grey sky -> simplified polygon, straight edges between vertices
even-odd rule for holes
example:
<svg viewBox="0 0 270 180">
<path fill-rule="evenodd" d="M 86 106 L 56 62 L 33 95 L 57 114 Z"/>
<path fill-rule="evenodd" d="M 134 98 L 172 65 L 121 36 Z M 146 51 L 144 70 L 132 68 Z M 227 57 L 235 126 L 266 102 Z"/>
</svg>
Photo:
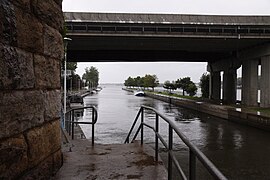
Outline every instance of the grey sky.
<svg viewBox="0 0 270 180">
<path fill-rule="evenodd" d="M 191 14 L 243 14 L 269 15 L 270 13 L 269 9 L 270 5 L 270 0 L 75 0 L 63 0 L 63 10 L 66 11 L 94 12 L 130 12 L 153 13 L 168 13 Z"/>
<path fill-rule="evenodd" d="M 113 12 L 136 13 L 170 13 L 187 14 L 210 14 L 243 15 L 270 15 L 270 0 L 75 0 L 63 0 L 63 11 L 90 12 Z M 100 82 L 103 83 L 114 82 L 114 83 L 118 82 L 122 83 L 128 76 L 136 76 L 138 75 L 143 76 L 146 74 L 156 74 L 160 81 L 163 82 L 166 80 L 175 80 L 181 77 L 190 76 L 194 82 L 198 82 L 200 77 L 206 70 L 206 63 L 131 63 L 78 63 L 77 73 L 81 76 L 84 72 L 84 68 L 92 66 L 97 67 L 100 73 Z"/>
<path fill-rule="evenodd" d="M 164 81 L 168 80 L 172 81 L 182 77 L 190 76 L 194 82 L 198 82 L 203 72 L 206 72 L 206 63 L 185 63 L 181 62 L 177 63 L 171 62 L 167 63 L 163 62 L 149 63 L 148 62 L 144 63 L 137 63 L 131 62 L 133 63 L 80 63 L 76 72 L 81 75 L 84 71 L 84 68 L 88 66 L 93 66 L 97 68 L 100 74 L 100 83 L 107 83 L 109 82 L 114 83 L 123 83 L 129 76 L 134 77 L 139 76 L 143 76 L 146 74 L 156 74 L 160 82 L 164 83 Z"/>
</svg>

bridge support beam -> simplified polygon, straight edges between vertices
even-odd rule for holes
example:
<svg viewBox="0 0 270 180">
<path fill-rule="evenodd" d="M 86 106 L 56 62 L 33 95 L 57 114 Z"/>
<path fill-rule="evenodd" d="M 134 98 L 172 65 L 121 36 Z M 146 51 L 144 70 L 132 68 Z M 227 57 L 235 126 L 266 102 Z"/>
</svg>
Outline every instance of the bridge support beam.
<svg viewBox="0 0 270 180">
<path fill-rule="evenodd" d="M 258 68 L 259 60 L 255 59 L 251 59 L 253 60 L 243 60 L 242 67 L 242 96 L 241 100 L 243 105 L 250 106 L 258 106 L 257 98 L 258 96 Z"/>
<path fill-rule="evenodd" d="M 210 85 L 211 83 L 210 90 L 210 99 L 212 99 L 218 102 L 220 102 L 221 92 L 221 79 L 220 72 L 218 71 L 213 71 L 215 72 L 211 72 L 211 80 L 209 81 L 211 81 Z"/>
<path fill-rule="evenodd" d="M 235 104 L 236 102 L 236 82 L 237 76 L 236 69 L 230 68 L 232 69 L 225 70 L 223 76 L 223 103 L 226 104 Z"/>
<path fill-rule="evenodd" d="M 270 56 L 265 56 L 261 58 L 261 73 L 260 86 L 261 90 L 260 101 L 260 107 L 270 107 L 270 74 Z"/>
</svg>

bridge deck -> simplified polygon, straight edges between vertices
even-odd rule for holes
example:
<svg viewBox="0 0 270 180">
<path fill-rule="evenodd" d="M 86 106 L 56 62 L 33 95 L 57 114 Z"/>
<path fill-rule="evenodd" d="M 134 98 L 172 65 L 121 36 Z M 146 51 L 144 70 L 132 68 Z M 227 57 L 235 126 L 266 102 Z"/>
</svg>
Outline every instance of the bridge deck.
<svg viewBox="0 0 270 180">
<path fill-rule="evenodd" d="M 91 142 L 87 140 L 75 140 L 71 142 L 72 146 L 67 145 L 63 150 L 64 152 L 64 164 L 54 179 L 71 179 L 69 180 L 76 179 L 167 179 L 167 173 L 165 168 L 162 164 L 162 162 L 155 162 L 153 157 L 154 153 L 150 147 L 144 145 L 142 148 L 139 143 L 127 144 L 109 144 L 107 145 L 97 144 L 93 147 L 91 146 Z"/>
</svg>

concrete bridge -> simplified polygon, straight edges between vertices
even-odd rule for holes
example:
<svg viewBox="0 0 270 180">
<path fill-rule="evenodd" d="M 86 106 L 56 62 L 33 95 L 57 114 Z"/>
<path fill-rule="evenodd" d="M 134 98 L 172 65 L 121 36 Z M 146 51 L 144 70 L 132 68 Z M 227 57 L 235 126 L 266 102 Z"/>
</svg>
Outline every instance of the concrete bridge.
<svg viewBox="0 0 270 180">
<path fill-rule="evenodd" d="M 261 67 L 260 87 L 261 93 L 260 107 L 270 107 L 270 40 L 270 16 L 220 16 L 198 15 L 156 14 L 132 14 L 98 13 L 78 13 L 68 12 L 64 14 L 67 30 L 67 35 L 73 39 L 72 43 L 68 47 L 68 60 L 71 61 L 134 61 L 175 61 L 198 62 L 208 62 L 208 70 L 211 74 L 210 87 L 210 98 L 218 102 L 220 101 L 221 91 L 221 79 L 220 72 L 223 71 L 223 102 L 227 104 L 234 104 L 236 101 L 236 70 L 242 66 L 242 104 L 249 106 L 258 106 L 257 100 L 258 94 L 258 67 Z"/>
</svg>

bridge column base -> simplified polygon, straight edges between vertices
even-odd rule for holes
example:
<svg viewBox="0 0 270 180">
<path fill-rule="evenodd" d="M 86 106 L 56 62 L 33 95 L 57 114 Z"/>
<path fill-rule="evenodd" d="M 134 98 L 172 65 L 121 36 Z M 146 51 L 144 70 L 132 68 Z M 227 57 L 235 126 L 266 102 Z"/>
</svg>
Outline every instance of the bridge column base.
<svg viewBox="0 0 270 180">
<path fill-rule="evenodd" d="M 257 98 L 258 96 L 258 68 L 259 60 L 255 59 L 251 60 L 244 60 L 242 66 L 242 96 L 241 100 L 243 105 L 250 106 L 258 106 Z"/>
<path fill-rule="evenodd" d="M 216 72 L 211 72 L 211 81 L 210 85 L 211 83 L 210 92 L 211 92 L 210 95 L 210 99 L 214 100 L 218 102 L 220 102 L 221 90 L 221 79 L 220 72 L 218 71 L 214 71 Z"/>
<path fill-rule="evenodd" d="M 260 107 L 270 107 L 270 74 L 270 56 L 266 56 L 261 58 L 261 80 L 260 84 L 261 88 L 260 103 Z"/>
<path fill-rule="evenodd" d="M 225 70 L 223 76 L 223 103 L 226 104 L 235 104 L 236 102 L 236 82 L 237 76 L 236 69 L 227 69 L 229 70 Z"/>
</svg>

